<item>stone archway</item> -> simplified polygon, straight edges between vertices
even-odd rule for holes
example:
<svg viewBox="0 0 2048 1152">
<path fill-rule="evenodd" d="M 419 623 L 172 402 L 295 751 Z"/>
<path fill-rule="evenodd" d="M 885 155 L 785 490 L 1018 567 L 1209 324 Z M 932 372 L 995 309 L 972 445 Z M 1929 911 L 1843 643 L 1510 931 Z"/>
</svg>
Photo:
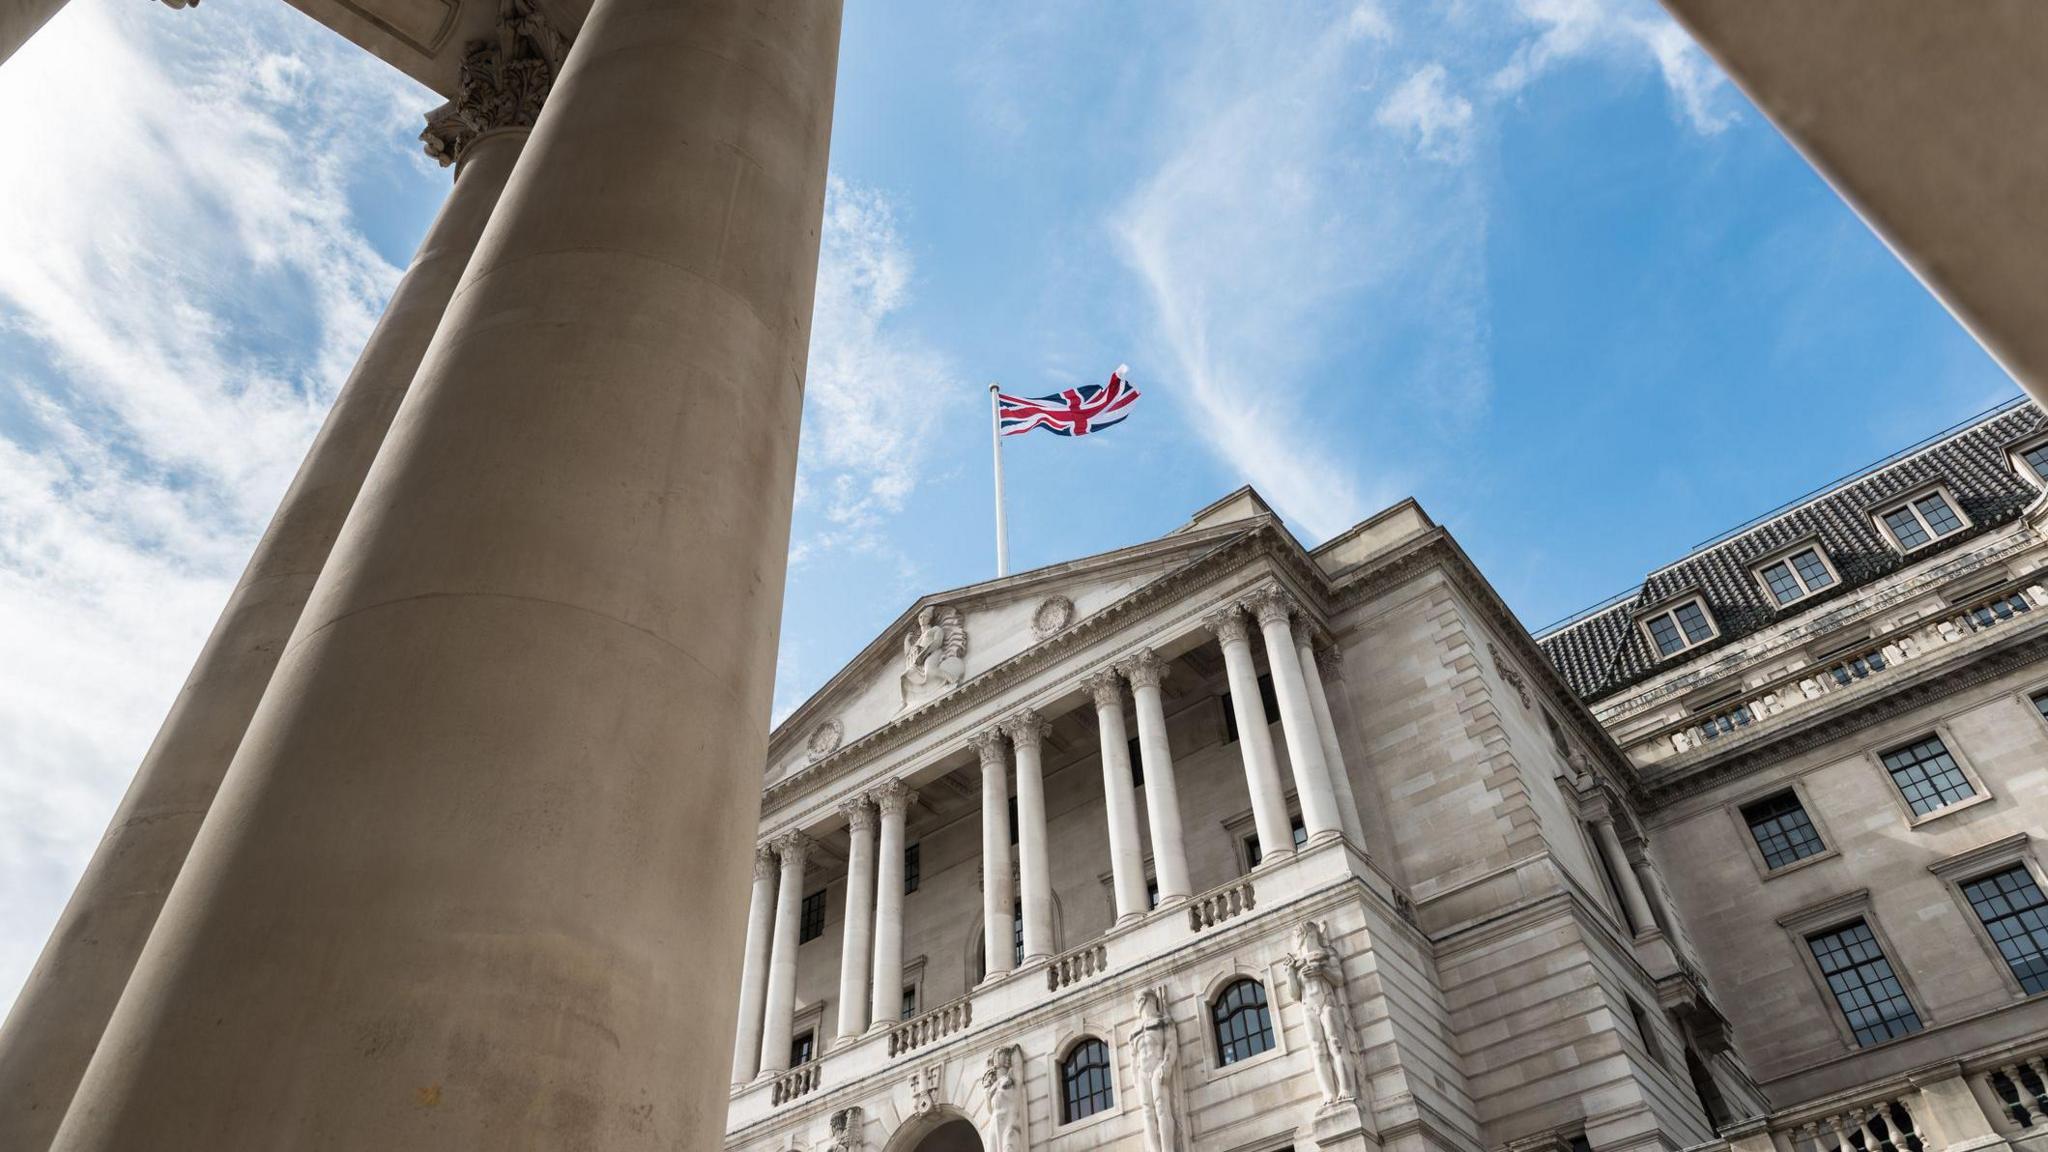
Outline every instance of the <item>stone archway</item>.
<svg viewBox="0 0 2048 1152">
<path fill-rule="evenodd" d="M 887 1141 L 884 1152 L 984 1152 L 985 1146 L 974 1124 L 962 1113 L 952 1107 L 941 1107 L 905 1122 Z"/>
<path fill-rule="evenodd" d="M 922 1138 L 914 1147 L 914 1152 L 983 1152 L 984 1146 L 974 1126 L 968 1120 L 955 1118 L 944 1123 Z"/>
</svg>

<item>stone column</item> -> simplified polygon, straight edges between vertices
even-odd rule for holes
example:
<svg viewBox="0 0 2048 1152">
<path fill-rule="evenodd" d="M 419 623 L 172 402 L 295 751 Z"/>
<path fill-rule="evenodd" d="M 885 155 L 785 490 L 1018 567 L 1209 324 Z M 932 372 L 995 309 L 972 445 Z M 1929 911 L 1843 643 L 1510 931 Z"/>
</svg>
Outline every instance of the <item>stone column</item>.
<svg viewBox="0 0 2048 1152">
<path fill-rule="evenodd" d="M 1045 801 L 1041 754 L 1046 725 L 1040 714 L 1027 708 L 1002 724 L 1015 752 L 1017 809 L 1019 832 L 1019 875 L 1023 925 L 1024 959 L 1027 964 L 1050 958 L 1053 948 L 1050 913 L 1052 909 Z"/>
<path fill-rule="evenodd" d="M 1349 773 L 1344 759 L 1327 693 L 1326 680 L 1341 676 L 1341 656 L 1334 646 L 1317 647 L 1311 628 L 1298 621 L 1294 631 L 1297 654 L 1306 684 L 1344 832 L 1354 845 L 1365 849 L 1366 840 Z"/>
<path fill-rule="evenodd" d="M 1238 737 L 1238 746 L 1247 780 L 1256 831 L 1264 864 L 1293 855 L 1293 837 L 1249 642 L 1247 622 L 1241 607 L 1232 603 L 1208 617 L 1203 624 L 1217 639 L 1222 650 Z"/>
<path fill-rule="evenodd" d="M 1255 596 L 1252 605 L 1260 625 L 1282 718 L 1282 728 L 1305 828 L 1310 838 L 1342 833 L 1342 826 L 1300 660 L 1293 641 L 1292 618 L 1296 609 L 1292 599 L 1277 589 L 1269 589 Z"/>
<path fill-rule="evenodd" d="M 472 142 L 451 192 L 400 282 L 232 594 L 0 1032 L 0 1148 L 47 1149 L 153 927 L 373 460 L 527 138 L 524 129 L 508 129 Z"/>
<path fill-rule="evenodd" d="M 1619 888 L 1635 933 L 1639 934 L 1657 929 L 1656 923 L 1638 879 L 1628 860 L 1612 819 L 1604 814 L 1595 821 L 1596 835 L 1602 852 Z"/>
<path fill-rule="evenodd" d="M 0 64 L 4 64 L 20 46 L 62 9 L 65 0 L 0 0 Z"/>
<path fill-rule="evenodd" d="M 793 1038 L 797 955 L 805 873 L 811 846 L 809 839 L 801 833 L 793 832 L 777 839 L 772 846 L 780 861 L 780 878 L 775 910 L 765 1003 L 760 1071 L 765 1076 L 788 1070 Z"/>
<path fill-rule="evenodd" d="M 838 1041 L 849 1042 L 863 1035 L 870 1023 L 869 1000 L 875 902 L 875 866 L 877 815 L 872 803 L 862 796 L 842 805 L 841 811 L 847 817 L 850 843 L 839 990 Z"/>
<path fill-rule="evenodd" d="M 1144 915 L 1148 911 L 1141 845 L 1122 706 L 1121 677 L 1112 669 L 1104 669 L 1090 676 L 1083 684 L 1093 695 L 1097 713 L 1101 763 L 1117 923 L 1122 923 Z"/>
<path fill-rule="evenodd" d="M 1012 930 L 1015 898 L 1012 891 L 1008 808 L 1007 755 L 1004 736 L 997 727 L 978 734 L 972 742 L 979 758 L 982 786 L 982 872 L 985 976 L 993 978 L 1009 972 L 1014 966 Z"/>
<path fill-rule="evenodd" d="M 901 781 L 889 781 L 873 794 L 880 814 L 880 837 L 877 877 L 877 898 L 871 1004 L 873 1022 L 870 1031 L 881 1031 L 902 1020 L 903 959 L 902 955 L 905 833 L 906 812 L 917 796 Z"/>
<path fill-rule="evenodd" d="M 713 1055 L 733 1047 L 752 846 L 756 835 L 825 179 L 840 17 L 837 0 L 766 6 L 744 0 L 596 0 L 336 543 L 56 1139 L 61 1152 L 346 1146 L 393 1152 L 477 1152 L 530 1139 L 623 1152 L 719 1144 L 729 1092 Z M 450 1054 L 489 1052 L 488 1069 Z"/>
<path fill-rule="evenodd" d="M 1184 899 L 1191 894 L 1186 860 L 1183 825 L 1160 688 L 1167 673 L 1167 665 L 1148 647 L 1119 667 L 1131 685 L 1146 792 L 1146 805 L 1160 904 Z"/>
<path fill-rule="evenodd" d="M 769 970 L 769 950 L 775 912 L 777 859 L 773 848 L 763 847 L 756 852 L 752 894 L 750 902 L 741 983 L 739 1020 L 734 1046 L 732 1085 L 736 1087 L 751 1082 L 759 1072 L 764 1011 Z"/>
</svg>

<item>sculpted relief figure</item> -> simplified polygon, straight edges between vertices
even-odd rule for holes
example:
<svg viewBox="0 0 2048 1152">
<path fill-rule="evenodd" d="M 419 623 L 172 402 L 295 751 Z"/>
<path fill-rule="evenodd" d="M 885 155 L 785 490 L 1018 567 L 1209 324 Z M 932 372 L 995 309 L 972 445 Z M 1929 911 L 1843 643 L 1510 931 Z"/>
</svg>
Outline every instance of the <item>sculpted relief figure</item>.
<svg viewBox="0 0 2048 1152">
<path fill-rule="evenodd" d="M 916 698 L 937 694 L 958 685 L 964 678 L 964 656 L 967 644 L 966 631 L 959 610 L 944 606 L 927 606 L 919 612 L 915 625 L 905 633 L 903 644 L 905 670 L 900 679 L 903 706 L 907 706 Z"/>
<path fill-rule="evenodd" d="M 1172 1026 L 1156 990 L 1148 989 L 1140 993 L 1138 999 L 1138 1022 L 1131 1039 L 1138 1102 L 1143 1120 L 1146 1152 L 1179 1152 L 1182 1148 L 1176 1111 L 1178 1050 Z"/>
<path fill-rule="evenodd" d="M 832 1113 L 829 1120 L 829 1142 L 826 1152 L 864 1152 L 864 1110 L 857 1105 Z"/>
<path fill-rule="evenodd" d="M 1296 951 L 1286 959 L 1291 992 L 1299 999 L 1307 1018 L 1316 1073 L 1325 1104 L 1359 1098 L 1357 1048 L 1341 961 L 1327 941 L 1326 928 L 1314 921 L 1305 921 L 1298 932 Z"/>
<path fill-rule="evenodd" d="M 1025 1098 L 1021 1077 L 1021 1051 L 1016 1046 L 1004 1046 L 992 1051 L 981 1079 L 990 1107 L 991 1152 L 1027 1152 Z"/>
</svg>

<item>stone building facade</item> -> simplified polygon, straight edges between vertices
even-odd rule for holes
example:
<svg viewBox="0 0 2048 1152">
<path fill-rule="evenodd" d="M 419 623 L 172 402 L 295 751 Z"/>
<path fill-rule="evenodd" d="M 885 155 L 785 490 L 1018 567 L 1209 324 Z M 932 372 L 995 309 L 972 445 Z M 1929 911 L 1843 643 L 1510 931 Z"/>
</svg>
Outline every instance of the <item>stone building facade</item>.
<svg viewBox="0 0 2048 1152">
<path fill-rule="evenodd" d="M 729 1149 L 1027 1150 L 1721 1149 L 1749 1152 L 1921 1152 L 2019 1142 L 2046 1130 L 2048 1028 L 2036 840 L 2048 802 L 2048 672 L 2042 538 L 2031 520 L 2048 426 L 2033 407 L 2011 406 L 1717 541 L 1647 579 L 1638 592 L 1532 638 L 1444 529 L 1407 501 L 1308 551 L 1248 488 L 1145 544 L 923 598 L 774 732 L 767 766 L 725 1143 Z"/>
</svg>

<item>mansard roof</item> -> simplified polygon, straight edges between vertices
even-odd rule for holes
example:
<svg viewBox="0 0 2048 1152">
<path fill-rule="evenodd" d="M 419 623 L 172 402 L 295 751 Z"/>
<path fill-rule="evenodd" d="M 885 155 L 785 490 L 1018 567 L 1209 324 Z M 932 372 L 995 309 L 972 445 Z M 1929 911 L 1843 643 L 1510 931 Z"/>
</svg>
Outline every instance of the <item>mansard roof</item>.
<svg viewBox="0 0 2048 1152">
<path fill-rule="evenodd" d="M 1912 554 L 1910 563 L 1943 552 L 2016 518 L 2040 493 L 2016 472 L 2008 450 L 2048 429 L 2042 411 L 2022 396 L 1730 532 L 1650 575 L 1638 588 L 1540 634 L 1539 645 L 1580 698 L 1589 702 L 1625 689 L 1679 663 L 1688 663 L 1796 614 L 1884 578 L 1909 563 L 1878 528 L 1873 514 L 1890 501 L 1939 482 L 1951 490 L 1970 525 Z M 1771 602 L 1751 568 L 1780 550 L 1817 539 L 1841 578 L 1835 586 L 1782 607 Z M 1697 594 L 1706 602 L 1720 634 L 1676 661 L 1659 661 L 1637 621 L 1643 613 L 1689 594 Z"/>
</svg>

